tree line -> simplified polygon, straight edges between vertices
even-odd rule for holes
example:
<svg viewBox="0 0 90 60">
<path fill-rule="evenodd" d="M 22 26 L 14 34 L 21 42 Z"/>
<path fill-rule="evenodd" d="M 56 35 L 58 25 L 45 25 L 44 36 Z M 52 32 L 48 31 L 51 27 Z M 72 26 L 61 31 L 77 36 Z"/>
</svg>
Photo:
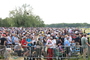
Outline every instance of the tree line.
<svg viewBox="0 0 90 60">
<path fill-rule="evenodd" d="M 43 20 L 37 15 L 33 14 L 32 10 L 34 9 L 29 5 L 25 4 L 21 5 L 23 6 L 17 8 L 17 7 L 13 10 L 9 12 L 9 17 L 3 18 L 5 19 L 0 18 L 0 27 L 44 27 L 45 25 Z"/>
<path fill-rule="evenodd" d="M 59 23 L 57 24 L 47 24 L 46 27 L 55 27 L 59 28 L 60 27 L 90 27 L 90 24 L 86 23 Z"/>
</svg>

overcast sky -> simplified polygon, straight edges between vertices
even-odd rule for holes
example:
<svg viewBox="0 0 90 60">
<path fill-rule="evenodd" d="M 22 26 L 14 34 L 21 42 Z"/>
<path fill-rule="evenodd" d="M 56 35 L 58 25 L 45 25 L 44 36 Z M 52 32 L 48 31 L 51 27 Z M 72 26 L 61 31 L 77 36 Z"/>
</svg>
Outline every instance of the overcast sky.
<svg viewBox="0 0 90 60">
<path fill-rule="evenodd" d="M 9 11 L 15 9 L 15 7 L 21 6 L 26 3 L 26 4 L 30 4 L 31 5 L 33 9 L 33 13 L 40 16 L 43 20 L 45 23 L 45 24 L 58 23 L 90 23 L 90 0 L 1 0 L 0 3 L 0 17 L 3 18 L 7 17 L 9 13 Z"/>
</svg>

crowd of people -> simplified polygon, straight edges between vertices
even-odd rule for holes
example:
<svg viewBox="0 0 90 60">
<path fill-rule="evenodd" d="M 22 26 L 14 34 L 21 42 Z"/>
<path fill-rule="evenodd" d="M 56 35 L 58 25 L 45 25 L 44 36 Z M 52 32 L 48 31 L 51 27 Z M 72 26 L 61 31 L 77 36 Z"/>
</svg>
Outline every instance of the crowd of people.
<svg viewBox="0 0 90 60">
<path fill-rule="evenodd" d="M 64 53 L 66 50 L 66 56 L 67 58 L 70 54 L 70 51 L 74 50 L 72 49 L 73 48 L 69 46 L 81 45 L 80 46 L 83 44 L 85 44 L 84 41 L 81 40 L 84 40 L 83 36 L 84 37 L 88 38 L 84 35 L 83 34 L 82 29 L 76 28 L 42 28 L 38 27 L 36 28 L 30 27 L 24 28 L 26 27 L 0 27 L 0 45 L 2 45 L 6 47 L 7 48 L 12 48 L 14 52 L 18 53 L 18 56 L 28 56 L 32 54 L 34 55 L 31 56 L 35 56 L 34 54 L 37 53 L 36 55 L 38 56 L 36 57 L 41 57 L 41 55 L 43 55 L 47 57 L 55 57 L 57 56 L 57 52 L 56 48 L 59 48 L 59 52 Z M 52 58 L 47 58 L 47 60 L 52 60 Z M 86 38 L 85 42 L 87 42 L 87 40 Z M 86 43 L 86 45 L 90 45 L 87 43 Z M 42 53 L 45 51 L 46 51 L 46 53 Z M 11 47 L 13 46 L 14 48 Z M 63 48 L 66 47 L 65 49 Z M 85 56 L 85 53 L 84 54 Z"/>
</svg>

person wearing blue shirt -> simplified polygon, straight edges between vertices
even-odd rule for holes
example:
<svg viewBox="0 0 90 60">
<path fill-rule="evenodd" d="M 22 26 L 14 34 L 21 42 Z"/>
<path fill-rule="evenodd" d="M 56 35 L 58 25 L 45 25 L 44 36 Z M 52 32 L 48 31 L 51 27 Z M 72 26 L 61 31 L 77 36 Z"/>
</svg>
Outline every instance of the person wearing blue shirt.
<svg viewBox="0 0 90 60">
<path fill-rule="evenodd" d="M 64 45 L 66 49 L 66 57 L 70 56 L 69 55 L 70 49 L 70 45 L 69 38 L 68 36 L 64 42 Z"/>
<path fill-rule="evenodd" d="M 65 48 L 66 46 L 70 46 L 70 44 L 69 40 L 65 40 L 64 43 Z"/>
<path fill-rule="evenodd" d="M 32 50 L 30 49 L 32 49 L 31 45 L 32 47 L 32 41 L 28 35 L 26 40 L 28 44 L 27 46 L 29 47 L 27 48 L 30 52 L 29 53 L 30 55 Z"/>
<path fill-rule="evenodd" d="M 28 43 L 29 48 L 31 45 L 32 47 L 32 41 L 29 36 L 28 36 L 26 40 Z"/>
<path fill-rule="evenodd" d="M 15 41 L 14 43 L 15 38 L 15 34 L 12 34 L 12 44 L 15 45 Z"/>
</svg>

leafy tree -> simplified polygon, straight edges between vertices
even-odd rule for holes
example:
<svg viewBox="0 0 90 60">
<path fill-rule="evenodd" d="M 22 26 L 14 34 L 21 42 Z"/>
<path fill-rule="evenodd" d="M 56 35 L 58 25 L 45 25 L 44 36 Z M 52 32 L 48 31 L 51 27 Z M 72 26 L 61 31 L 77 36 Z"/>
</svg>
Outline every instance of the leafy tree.
<svg viewBox="0 0 90 60">
<path fill-rule="evenodd" d="M 2 25 L 2 18 L 0 18 L 0 28 Z"/>
<path fill-rule="evenodd" d="M 20 26 L 25 27 L 44 27 L 44 21 L 42 21 L 42 19 L 38 16 L 34 15 L 32 12 L 32 7 L 30 5 L 24 4 L 23 3 L 22 7 L 17 8 L 14 10 L 10 11 L 9 17 L 10 15 L 11 22 L 8 23 L 12 26 L 13 26 L 22 27 Z"/>
</svg>

